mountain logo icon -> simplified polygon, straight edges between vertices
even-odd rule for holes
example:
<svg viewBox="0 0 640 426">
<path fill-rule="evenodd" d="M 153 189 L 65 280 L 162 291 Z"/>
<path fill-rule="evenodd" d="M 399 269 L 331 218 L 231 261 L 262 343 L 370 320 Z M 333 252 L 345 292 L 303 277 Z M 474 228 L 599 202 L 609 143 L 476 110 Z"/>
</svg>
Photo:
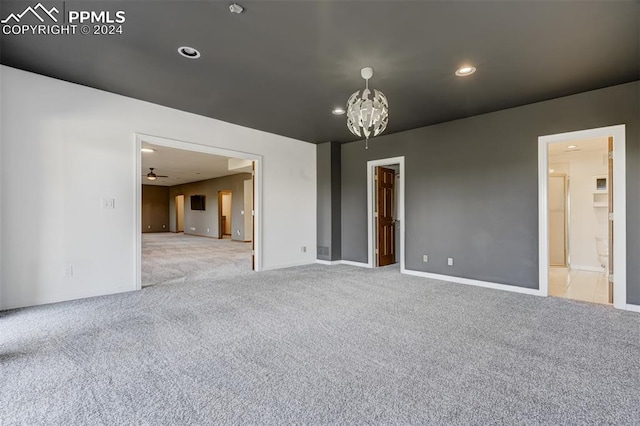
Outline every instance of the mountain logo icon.
<svg viewBox="0 0 640 426">
<path fill-rule="evenodd" d="M 40 22 L 45 23 L 43 16 L 48 16 L 54 22 L 58 22 L 57 18 L 53 15 L 59 13 L 59 11 L 55 6 L 50 9 L 45 8 L 40 2 L 34 7 L 28 6 L 23 12 L 18 14 L 12 13 L 4 19 L 0 21 L 0 23 L 5 24 L 9 24 L 13 19 L 14 23 L 19 23 L 23 17 L 29 13 L 36 17 Z"/>
</svg>

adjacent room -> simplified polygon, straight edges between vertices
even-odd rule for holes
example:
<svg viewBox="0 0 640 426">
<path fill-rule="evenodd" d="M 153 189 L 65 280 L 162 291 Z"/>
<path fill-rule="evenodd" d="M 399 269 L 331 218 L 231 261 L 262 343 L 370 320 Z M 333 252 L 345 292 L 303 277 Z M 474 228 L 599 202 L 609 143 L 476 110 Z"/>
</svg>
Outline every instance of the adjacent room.
<svg viewBox="0 0 640 426">
<path fill-rule="evenodd" d="M 141 149 L 141 167 L 142 173 L 141 208 L 142 251 L 141 283 L 143 287 L 159 284 L 165 284 L 245 274 L 253 270 L 252 250 L 253 234 L 253 161 L 246 160 L 166 147 L 143 142 Z"/>
<path fill-rule="evenodd" d="M 610 298 L 609 269 L 614 259 L 610 259 L 609 250 L 613 236 L 609 236 L 610 186 L 613 170 L 609 170 L 610 161 L 608 152 L 613 152 L 613 147 L 609 148 L 607 137 L 549 144 L 549 229 L 550 295 L 588 302 L 608 304 L 613 302 L 613 290 Z"/>
</svg>

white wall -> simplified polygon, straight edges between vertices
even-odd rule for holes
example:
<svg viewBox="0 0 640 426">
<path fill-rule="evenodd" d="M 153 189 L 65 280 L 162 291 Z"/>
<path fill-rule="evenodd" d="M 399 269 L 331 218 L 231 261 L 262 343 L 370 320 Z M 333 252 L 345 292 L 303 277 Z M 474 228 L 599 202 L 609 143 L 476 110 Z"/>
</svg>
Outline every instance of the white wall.
<svg viewBox="0 0 640 426">
<path fill-rule="evenodd" d="M 1 232 L 0 309 L 33 305 L 134 290 L 135 286 L 135 133 L 149 134 L 189 142 L 263 155 L 262 253 L 264 270 L 314 262 L 316 255 L 316 149 L 315 145 L 128 98 L 2 66 L 0 77 L 2 154 L 0 176 L 2 205 L 0 210 Z M 101 198 L 115 198 L 115 210 L 101 209 Z M 73 268 L 73 277 L 65 277 L 65 268 L 70 264 Z M 307 253 L 301 252 L 300 246 L 307 246 Z"/>
<path fill-rule="evenodd" d="M 604 140 L 602 151 L 581 151 L 549 156 L 549 168 L 554 169 L 556 173 L 567 173 L 569 177 L 570 209 L 569 226 L 569 246 L 570 264 L 573 269 L 601 270 L 596 250 L 595 237 L 599 236 L 606 237 L 608 232 L 607 225 L 607 208 L 593 208 L 593 195 L 594 189 L 593 175 L 607 175 L 606 140 Z"/>
</svg>

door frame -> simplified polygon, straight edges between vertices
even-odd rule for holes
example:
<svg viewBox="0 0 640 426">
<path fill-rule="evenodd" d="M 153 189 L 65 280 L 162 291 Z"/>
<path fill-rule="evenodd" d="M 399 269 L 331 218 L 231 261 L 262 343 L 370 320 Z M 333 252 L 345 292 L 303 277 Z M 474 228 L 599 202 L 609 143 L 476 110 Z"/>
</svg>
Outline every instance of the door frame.
<svg viewBox="0 0 640 426">
<path fill-rule="evenodd" d="M 255 174 L 254 179 L 254 247 L 255 271 L 261 271 L 263 267 L 262 232 L 262 210 L 263 188 L 262 182 L 263 156 L 256 154 L 178 140 L 140 133 L 134 133 L 134 191 L 134 217 L 135 229 L 134 242 L 135 246 L 134 259 L 135 289 L 141 290 L 142 233 L 141 212 L 142 201 L 141 197 L 142 183 L 141 170 L 142 156 L 140 151 L 143 141 L 153 145 L 209 154 L 244 159 L 253 161 Z"/>
<path fill-rule="evenodd" d="M 614 168 L 613 172 L 614 244 L 613 250 L 614 256 L 614 297 L 613 306 L 618 309 L 626 309 L 627 305 L 626 288 L 626 263 L 627 259 L 626 254 L 626 136 L 625 124 L 549 135 L 538 137 L 538 189 L 539 267 L 539 292 L 541 296 L 548 296 L 549 288 L 549 252 L 548 229 L 548 146 L 553 143 L 602 137 L 614 137 L 614 149 L 613 154 Z"/>
<path fill-rule="evenodd" d="M 367 204 L 368 256 L 367 267 L 372 268 L 376 267 L 375 243 L 376 233 L 376 224 L 374 216 L 375 208 L 374 204 L 375 200 L 374 194 L 375 188 L 375 167 L 380 166 L 399 165 L 399 172 L 400 176 L 397 183 L 396 191 L 396 195 L 398 202 L 397 220 L 400 220 L 400 272 L 405 273 L 405 171 L 405 157 L 401 156 L 382 159 L 367 161 Z"/>
</svg>

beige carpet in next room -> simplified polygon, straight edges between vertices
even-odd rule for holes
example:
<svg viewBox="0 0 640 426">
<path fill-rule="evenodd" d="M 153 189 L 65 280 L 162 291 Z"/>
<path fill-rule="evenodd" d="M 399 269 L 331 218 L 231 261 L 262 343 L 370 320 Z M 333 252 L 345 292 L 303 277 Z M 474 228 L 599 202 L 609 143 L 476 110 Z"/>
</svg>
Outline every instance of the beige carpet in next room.
<svg viewBox="0 0 640 426">
<path fill-rule="evenodd" d="M 158 284 L 173 283 L 198 279 L 213 278 L 238 275 L 251 272 L 251 243 L 197 236 L 165 232 L 167 233 L 142 233 L 142 287 Z"/>
</svg>

